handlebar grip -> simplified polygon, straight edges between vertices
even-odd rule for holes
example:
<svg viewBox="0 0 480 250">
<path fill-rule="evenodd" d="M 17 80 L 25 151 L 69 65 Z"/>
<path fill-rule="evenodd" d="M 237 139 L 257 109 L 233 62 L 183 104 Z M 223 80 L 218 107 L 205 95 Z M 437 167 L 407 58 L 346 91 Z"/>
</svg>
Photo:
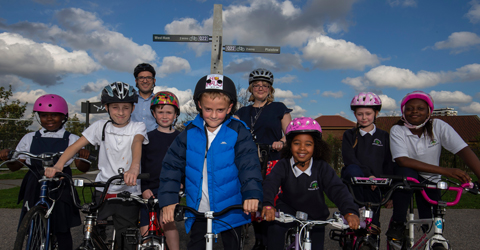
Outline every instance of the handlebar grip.
<svg viewBox="0 0 480 250">
<path fill-rule="evenodd" d="M 142 173 L 138 175 L 137 178 L 138 179 L 142 179 L 140 180 L 145 179 L 151 178 L 150 177 L 150 173 Z"/>
</svg>

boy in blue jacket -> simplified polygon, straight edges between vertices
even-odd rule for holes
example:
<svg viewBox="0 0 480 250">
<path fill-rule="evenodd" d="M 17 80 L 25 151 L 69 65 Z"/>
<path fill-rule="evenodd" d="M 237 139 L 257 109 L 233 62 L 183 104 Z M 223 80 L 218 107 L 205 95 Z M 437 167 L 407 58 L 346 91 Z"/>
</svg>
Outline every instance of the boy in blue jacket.
<svg viewBox="0 0 480 250">
<path fill-rule="evenodd" d="M 239 242 L 237 237 L 241 234 L 241 226 L 250 222 L 250 217 L 248 213 L 256 212 L 258 204 L 262 199 L 262 179 L 257 149 L 250 133 L 244 123 L 232 117 L 236 109 L 237 99 L 235 85 L 231 79 L 223 75 L 213 74 L 202 77 L 197 83 L 194 94 L 194 102 L 199 113 L 193 121 L 188 122 L 185 129 L 174 141 L 167 152 L 162 165 L 162 171 L 160 175 L 160 186 L 158 192 L 159 206 L 163 208 L 163 223 L 168 223 L 174 221 L 174 210 L 177 203 L 182 177 L 185 177 L 185 189 L 187 205 L 201 212 L 211 211 L 218 212 L 232 205 L 243 204 L 244 211 L 233 211 L 213 221 L 213 230 L 214 234 L 221 233 L 224 249 L 239 249 Z M 199 220 L 189 219 L 184 223 L 187 233 L 191 232 L 187 249 L 205 249 L 206 220 Z"/>
</svg>

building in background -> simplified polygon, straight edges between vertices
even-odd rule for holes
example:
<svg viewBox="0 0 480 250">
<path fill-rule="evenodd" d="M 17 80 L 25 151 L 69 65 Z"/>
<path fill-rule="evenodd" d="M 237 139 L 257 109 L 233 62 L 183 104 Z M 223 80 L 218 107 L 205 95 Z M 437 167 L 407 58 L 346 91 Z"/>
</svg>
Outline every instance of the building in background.
<svg viewBox="0 0 480 250">
<path fill-rule="evenodd" d="M 343 133 L 347 130 L 352 128 L 356 126 L 356 123 L 345 118 L 339 115 L 323 115 L 314 119 L 320 124 L 320 125 L 322 129 L 323 138 L 327 138 L 330 133 L 334 137 L 340 139 L 341 141 L 343 137 Z"/>
<path fill-rule="evenodd" d="M 456 116 L 458 115 L 458 111 L 456 111 L 452 108 L 450 108 L 446 107 L 448 108 L 434 109 L 432 116 Z"/>
</svg>

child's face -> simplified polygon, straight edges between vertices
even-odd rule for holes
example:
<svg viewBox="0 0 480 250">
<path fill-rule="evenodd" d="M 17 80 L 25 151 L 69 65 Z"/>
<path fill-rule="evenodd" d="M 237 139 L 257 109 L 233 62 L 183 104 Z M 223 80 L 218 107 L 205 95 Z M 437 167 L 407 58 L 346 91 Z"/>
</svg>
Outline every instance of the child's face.
<svg viewBox="0 0 480 250">
<path fill-rule="evenodd" d="M 211 132 L 215 131 L 215 130 L 224 120 L 227 114 L 229 114 L 231 110 L 233 105 L 223 98 L 219 97 L 213 99 L 207 96 L 203 95 L 200 99 L 198 104 L 201 110 L 203 118 L 207 124 L 207 129 Z"/>
<path fill-rule="evenodd" d="M 370 126 L 374 121 L 376 114 L 376 110 L 375 112 L 372 108 L 368 108 L 362 107 L 361 108 L 357 108 L 354 113 L 358 123 L 362 126 L 367 127 L 365 126 Z"/>
<path fill-rule="evenodd" d="M 161 127 L 166 128 L 170 128 L 170 127 L 173 123 L 174 119 L 176 118 L 176 114 L 175 109 L 172 105 L 163 105 L 162 104 L 163 108 L 159 105 L 158 105 L 154 108 L 154 112 L 153 114 L 156 120 L 157 124 Z"/>
<path fill-rule="evenodd" d="M 404 115 L 408 122 L 413 125 L 419 125 L 423 123 L 424 123 L 428 116 L 429 111 L 428 106 L 428 104 L 424 101 L 420 99 L 412 99 L 405 104 Z"/>
<path fill-rule="evenodd" d="M 309 163 L 314 151 L 314 140 L 312 136 L 308 134 L 299 134 L 294 137 L 291 144 L 291 151 L 294 158 L 296 162 L 304 162 Z M 309 166 L 306 163 L 305 166 Z"/>
<path fill-rule="evenodd" d="M 65 115 L 61 113 L 43 112 L 38 112 L 39 117 L 40 121 L 42 127 L 49 131 L 53 131 L 59 129 L 62 125 L 63 120 L 65 119 Z"/>
<path fill-rule="evenodd" d="M 128 122 L 134 109 L 134 105 L 131 103 L 112 103 L 108 105 L 104 105 L 106 106 L 106 110 L 109 112 L 110 116 L 115 123 L 120 124 L 120 125 L 113 124 L 117 127 L 122 127 L 128 124 L 127 122 Z"/>
</svg>

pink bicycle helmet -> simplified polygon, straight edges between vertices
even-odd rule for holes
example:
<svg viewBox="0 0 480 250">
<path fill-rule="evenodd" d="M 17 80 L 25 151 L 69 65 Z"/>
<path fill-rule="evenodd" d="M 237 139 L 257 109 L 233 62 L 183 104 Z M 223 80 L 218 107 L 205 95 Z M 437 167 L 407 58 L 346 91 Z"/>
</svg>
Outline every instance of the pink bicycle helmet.
<svg viewBox="0 0 480 250">
<path fill-rule="evenodd" d="M 298 133 L 318 133 L 321 138 L 322 132 L 322 131 L 321 127 L 317 121 L 309 117 L 300 117 L 292 120 L 289 124 L 286 129 L 286 134 L 287 136 Z"/>
<path fill-rule="evenodd" d="M 34 112 L 48 112 L 61 113 L 67 116 L 68 118 L 68 106 L 66 101 L 61 96 L 53 94 L 48 94 L 40 97 L 35 101 L 33 109 Z"/>
<path fill-rule="evenodd" d="M 374 109 L 375 110 L 380 111 L 382 106 L 382 102 L 381 100 L 375 93 L 371 92 L 362 92 L 356 95 L 355 95 L 351 102 L 350 107 L 351 105 L 351 110 L 355 111 L 356 108 L 363 107 L 369 107 Z"/>
<path fill-rule="evenodd" d="M 409 93 L 402 99 L 401 106 L 401 111 L 403 116 L 405 106 L 408 101 L 414 99 L 420 99 L 424 101 L 428 104 L 430 110 L 430 114 L 432 114 L 434 109 L 434 102 L 432 97 L 428 94 L 422 91 L 416 91 Z"/>
</svg>

